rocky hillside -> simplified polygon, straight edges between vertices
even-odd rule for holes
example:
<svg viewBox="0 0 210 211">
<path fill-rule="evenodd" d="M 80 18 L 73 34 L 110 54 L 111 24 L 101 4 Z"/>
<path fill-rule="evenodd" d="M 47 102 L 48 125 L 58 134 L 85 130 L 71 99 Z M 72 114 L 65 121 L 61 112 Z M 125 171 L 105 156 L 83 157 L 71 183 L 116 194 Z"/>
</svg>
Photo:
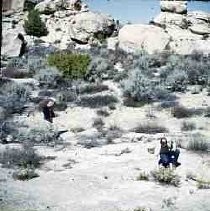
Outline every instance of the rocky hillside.
<svg viewBox="0 0 210 211">
<path fill-rule="evenodd" d="M 46 25 L 48 35 L 38 37 L 26 34 L 23 24 L 28 15 L 28 11 L 20 11 L 17 3 L 16 12 L 6 9 L 3 20 L 4 33 L 3 31 L 2 62 L 0 81 L 0 211 L 85 211 L 184 211 L 210 211 L 210 104 L 210 57 L 207 43 L 204 51 L 185 51 L 195 42 L 209 42 L 208 32 L 201 35 L 195 34 L 195 25 L 200 23 L 199 27 L 208 24 L 208 15 L 200 12 L 188 13 L 185 2 L 167 1 L 161 2 L 162 13 L 149 25 L 125 25 L 118 31 L 119 26 L 109 16 L 89 11 L 87 6 L 80 1 L 36 1 L 35 6 L 39 12 L 33 10 L 35 32 L 46 33 L 37 27 Z M 164 168 L 158 165 L 159 157 L 155 154 L 162 137 L 175 142 L 180 150 L 179 167 Z M 43 114 L 43 106 L 45 101 L 54 101 L 55 116 L 52 123 L 45 120 Z M 187 18 L 191 25 L 181 25 L 182 21 Z M 34 33 L 33 27 L 27 27 L 28 32 Z M 22 52 L 26 40 L 27 48 Z M 181 54 L 174 54 L 176 49 Z"/>
</svg>

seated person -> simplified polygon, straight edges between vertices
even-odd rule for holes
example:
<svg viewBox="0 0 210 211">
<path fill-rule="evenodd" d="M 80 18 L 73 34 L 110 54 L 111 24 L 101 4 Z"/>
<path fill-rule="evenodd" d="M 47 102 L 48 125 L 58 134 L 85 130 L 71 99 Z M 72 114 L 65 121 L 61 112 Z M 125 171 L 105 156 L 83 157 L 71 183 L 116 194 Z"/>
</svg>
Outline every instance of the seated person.
<svg viewBox="0 0 210 211">
<path fill-rule="evenodd" d="M 178 150 L 175 142 L 170 142 L 172 143 L 168 144 L 167 139 L 164 137 L 160 139 L 160 146 L 156 152 L 156 156 L 160 156 L 160 159 L 158 163 L 159 165 L 163 165 L 164 167 L 168 167 L 172 162 L 173 166 L 177 167 L 181 164 L 177 161 L 180 153 L 179 148 Z"/>
</svg>

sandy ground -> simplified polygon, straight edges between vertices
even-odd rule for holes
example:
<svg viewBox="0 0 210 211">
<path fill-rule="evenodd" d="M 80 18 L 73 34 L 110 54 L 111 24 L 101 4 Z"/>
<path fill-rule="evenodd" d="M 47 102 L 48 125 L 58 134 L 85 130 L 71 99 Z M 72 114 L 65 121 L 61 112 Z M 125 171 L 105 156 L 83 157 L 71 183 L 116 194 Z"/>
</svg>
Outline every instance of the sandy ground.
<svg viewBox="0 0 210 211">
<path fill-rule="evenodd" d="M 182 149 L 179 160 L 183 164 L 174 171 L 181 177 L 181 183 L 179 187 L 170 186 L 157 183 L 151 177 L 149 181 L 137 181 L 137 176 L 142 172 L 150 173 L 151 170 L 157 169 L 157 158 L 148 152 L 148 148 L 156 146 L 158 142 L 157 138 L 161 136 L 173 137 L 186 135 L 180 129 L 183 121 L 187 121 L 194 122 L 197 126 L 195 131 L 190 132 L 189 134 L 199 132 L 205 134 L 209 142 L 210 121 L 209 118 L 199 117 L 193 117 L 187 120 L 179 120 L 172 117 L 170 109 L 160 110 L 155 106 L 147 106 L 140 108 L 126 108 L 120 102 L 115 111 L 110 111 L 110 116 L 104 117 L 105 127 L 116 126 L 120 127 L 124 132 L 123 136 L 112 143 L 88 149 L 78 144 L 82 134 L 94 135 L 97 131 L 92 128 L 93 120 L 97 117 L 96 110 L 87 108 L 76 107 L 68 108 L 65 112 L 60 112 L 54 123 L 54 127 L 60 130 L 66 128 L 69 132 L 63 135 L 64 139 L 63 144 L 54 147 L 40 146 L 36 147 L 37 153 L 46 156 L 55 156 L 54 160 L 46 161 L 37 172 L 40 177 L 27 181 L 19 181 L 12 179 L 12 170 L 4 169 L 0 167 L 0 211 L 27 211 L 31 210 L 42 211 L 111 211 L 131 211 L 140 206 L 150 208 L 154 211 L 164 210 L 193 211 L 210 211 L 210 189 L 202 190 L 197 188 L 195 181 L 186 179 L 187 174 L 192 173 L 203 179 L 210 181 L 210 154 L 200 154 Z M 169 133 L 165 134 L 147 135 L 130 133 L 130 130 L 139 124 L 143 124 L 148 122 L 154 122 L 169 129 Z M 203 94 L 193 95 L 183 95 L 179 94 L 179 102 L 185 106 L 205 107 L 209 104 L 209 98 L 205 97 L 206 104 L 203 104 Z M 37 113 L 27 118 L 23 117 L 21 121 L 27 122 L 31 126 L 40 126 L 47 123 L 42 121 L 42 114 Z M 86 131 L 79 133 L 70 132 L 73 128 L 82 128 Z M 117 88 L 113 87 L 117 96 L 122 95 Z M 0 145 L 0 150 L 5 149 L 5 145 Z M 152 113 L 154 117 L 149 118 L 148 113 Z M 14 147 L 14 145 L 8 143 L 7 147 Z"/>
</svg>

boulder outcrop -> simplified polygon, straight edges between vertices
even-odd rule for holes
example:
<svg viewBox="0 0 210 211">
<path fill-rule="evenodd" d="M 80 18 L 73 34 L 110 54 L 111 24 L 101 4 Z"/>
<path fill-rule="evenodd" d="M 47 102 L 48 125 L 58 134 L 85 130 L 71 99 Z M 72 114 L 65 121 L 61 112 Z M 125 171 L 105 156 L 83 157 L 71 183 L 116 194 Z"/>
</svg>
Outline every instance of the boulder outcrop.
<svg viewBox="0 0 210 211">
<path fill-rule="evenodd" d="M 166 50 L 172 53 L 183 54 L 191 54 L 195 52 L 200 52 L 206 54 L 210 54 L 210 14 L 200 11 L 195 11 L 187 13 L 187 5 L 186 1 L 167 1 L 161 0 L 160 3 L 161 10 L 160 14 L 151 21 L 151 25 L 147 26 L 141 26 L 142 29 L 136 27 L 136 25 L 131 25 L 125 26 L 120 30 L 119 35 L 119 45 L 122 49 L 129 50 L 133 49 L 133 51 L 140 49 L 144 49 L 150 53 L 157 51 L 161 52 Z M 156 26 L 155 31 L 152 25 Z"/>
<path fill-rule="evenodd" d="M 149 53 L 153 53 L 163 51 L 167 46 L 170 40 L 170 36 L 161 28 L 156 26 L 150 25 L 137 24 L 133 25 L 127 25 L 122 28 L 119 32 L 119 47 L 127 51 L 134 51 L 138 49 L 143 49 Z"/>
<path fill-rule="evenodd" d="M 183 14 L 187 13 L 187 2 L 185 1 L 168 1 L 164 0 L 164 1 L 162 0 L 160 3 L 161 11 L 166 12 L 170 12 L 174 13 Z"/>
</svg>

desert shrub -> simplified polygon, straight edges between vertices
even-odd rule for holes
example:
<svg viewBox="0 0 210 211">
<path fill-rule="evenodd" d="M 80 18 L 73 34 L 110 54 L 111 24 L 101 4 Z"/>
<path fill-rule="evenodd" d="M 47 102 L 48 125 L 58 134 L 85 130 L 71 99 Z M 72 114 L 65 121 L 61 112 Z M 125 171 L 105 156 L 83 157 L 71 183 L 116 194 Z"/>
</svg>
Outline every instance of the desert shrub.
<svg viewBox="0 0 210 211">
<path fill-rule="evenodd" d="M 97 130 L 101 130 L 103 127 L 105 123 L 103 122 L 102 118 L 96 118 L 93 122 L 92 126 L 96 128 Z"/>
<path fill-rule="evenodd" d="M 99 95 L 87 96 L 83 96 L 81 97 L 79 102 L 76 103 L 80 106 L 81 106 L 93 108 L 97 108 L 105 106 L 108 106 L 118 102 L 118 100 L 115 96 L 111 95 L 107 95 L 109 94 L 105 95 Z"/>
<path fill-rule="evenodd" d="M 133 210 L 134 211 L 151 211 L 151 209 L 150 208 L 142 207 L 138 207 Z"/>
<path fill-rule="evenodd" d="M 163 101 L 165 102 L 161 102 L 159 107 L 165 109 L 166 108 L 170 108 L 175 107 L 179 104 L 178 103 L 177 101 Z"/>
<path fill-rule="evenodd" d="M 145 105 L 146 104 L 148 103 L 144 101 L 138 101 L 137 99 L 133 99 L 131 96 L 124 96 L 123 101 L 123 105 L 127 106 L 128 107 L 141 107 Z"/>
<path fill-rule="evenodd" d="M 149 174 L 148 174 L 145 172 L 140 172 L 140 173 L 137 177 L 136 179 L 139 181 L 143 181 L 141 180 L 148 181 L 149 179 Z"/>
<path fill-rule="evenodd" d="M 107 117 L 111 114 L 105 109 L 98 109 L 100 110 L 96 110 L 98 111 L 96 112 L 98 116 L 102 116 Z"/>
<path fill-rule="evenodd" d="M 170 95 L 169 94 L 164 85 L 161 85 L 159 81 L 154 79 L 152 79 L 145 75 L 144 74 L 141 70 L 137 69 L 134 70 L 130 72 L 132 73 L 130 74 L 128 79 L 122 82 L 124 94 L 127 97 L 132 97 L 135 101 L 139 101 L 148 102 L 166 99 L 168 99 Z"/>
<path fill-rule="evenodd" d="M 195 123 L 191 122 L 186 122 L 185 120 L 182 124 L 181 129 L 183 131 L 191 131 L 196 129 L 196 127 Z"/>
<path fill-rule="evenodd" d="M 187 150 L 197 151 L 201 151 L 205 152 L 208 151 L 208 144 L 205 136 L 202 135 L 198 133 L 192 135 L 187 147 L 189 149 Z"/>
<path fill-rule="evenodd" d="M 112 79 L 114 76 L 113 71 L 110 71 L 114 69 L 114 67 L 110 62 L 109 60 L 103 57 L 101 57 L 97 55 L 98 56 L 93 56 L 91 57 L 91 61 L 88 67 L 88 75 L 87 73 L 86 78 L 87 80 L 92 82 L 103 79 Z"/>
<path fill-rule="evenodd" d="M 0 92 L 0 106 L 6 109 L 7 113 L 9 114 L 18 112 L 18 113 L 22 111 L 24 108 L 24 106 L 29 99 L 31 89 L 29 86 L 10 82 L 5 84 L 4 83 L 1 87 Z"/>
<path fill-rule="evenodd" d="M 79 93 L 82 94 L 94 94 L 99 92 L 106 91 L 109 89 L 107 85 L 105 85 L 97 83 L 98 84 L 88 84 L 84 86 L 81 86 L 79 89 Z"/>
<path fill-rule="evenodd" d="M 112 143 L 113 140 L 121 137 L 123 133 L 123 130 L 117 126 L 115 125 L 111 125 L 106 131 L 105 129 L 103 136 L 107 139 L 108 143 Z"/>
<path fill-rule="evenodd" d="M 25 147 L 16 149 L 12 148 L 9 148 L 4 151 L 0 153 L 0 163 L 4 166 L 2 167 L 9 168 L 18 167 L 23 168 L 32 167 L 36 168 L 39 167 L 43 158 L 44 157 L 42 157 L 35 153 L 35 151 L 32 147 L 28 145 L 24 145 L 24 146 Z"/>
<path fill-rule="evenodd" d="M 183 106 L 175 106 L 172 112 L 172 115 L 177 118 L 186 118 L 190 117 L 194 115 L 194 110 L 192 109 L 187 108 Z"/>
<path fill-rule="evenodd" d="M 29 70 L 23 69 L 10 68 L 6 67 L 8 68 L 2 69 L 2 75 L 3 77 L 14 78 L 25 78 L 30 77 L 30 73 L 27 71 Z"/>
<path fill-rule="evenodd" d="M 54 128 L 50 125 L 45 125 L 39 124 L 41 125 L 36 125 L 33 127 L 21 127 L 19 128 L 19 132 L 15 138 L 21 142 L 29 142 L 35 144 L 53 144 L 57 143 L 62 140 L 61 139 L 59 136 L 61 132 Z"/>
<path fill-rule="evenodd" d="M 60 80 L 61 82 L 62 74 L 54 67 L 48 67 L 50 68 L 46 68 L 40 69 L 35 73 L 34 78 L 38 80 L 39 81 L 41 86 L 45 86 L 53 88 L 57 86 Z"/>
<path fill-rule="evenodd" d="M 166 128 L 157 124 L 152 122 L 153 123 L 147 123 L 138 125 L 137 127 L 132 130 L 133 132 L 140 133 L 152 134 L 161 133 L 166 133 L 169 131 Z"/>
<path fill-rule="evenodd" d="M 175 186 L 177 186 L 175 187 L 179 186 L 180 182 L 180 176 L 179 176 L 172 170 L 168 168 L 159 168 L 161 169 L 151 171 L 151 176 L 157 181 L 161 183 L 163 183 Z"/>
<path fill-rule="evenodd" d="M 25 21 L 24 26 L 26 33 L 26 34 L 38 37 L 45 36 L 49 33 L 48 32 L 44 22 L 42 22 L 40 15 L 40 13 L 36 10 L 30 10 L 28 15 L 28 19 L 26 20 Z"/>
<path fill-rule="evenodd" d="M 196 180 L 197 182 L 197 188 L 200 189 L 210 189 L 210 181 L 207 181 L 202 179 L 198 179 Z"/>
<path fill-rule="evenodd" d="M 167 63 L 167 67 L 169 71 L 169 73 L 175 71 L 173 70 L 178 70 L 181 72 L 185 72 L 187 76 L 188 82 L 188 84 L 194 85 L 197 84 L 202 85 L 206 85 L 208 81 L 209 70 L 210 62 L 204 57 L 203 56 L 195 59 L 194 56 L 185 56 L 177 55 L 173 55 L 169 57 Z"/>
<path fill-rule="evenodd" d="M 205 112 L 205 117 L 210 117 L 210 107 L 208 107 Z"/>
<path fill-rule="evenodd" d="M 28 168 L 23 168 L 15 171 L 12 176 L 13 176 L 14 179 L 21 180 L 26 181 L 24 180 L 29 180 L 40 176 L 36 173 L 34 168 L 26 167 Z"/>
<path fill-rule="evenodd" d="M 58 68 L 58 70 L 62 72 L 64 76 L 68 77 L 73 79 L 80 78 L 84 77 L 87 73 L 88 69 L 88 66 L 90 62 L 90 55 L 71 53 L 56 53 L 54 54 L 49 55 L 48 60 L 49 65 L 54 66 Z"/>
<path fill-rule="evenodd" d="M 176 69 L 170 74 L 169 74 L 166 80 L 166 83 L 169 89 L 173 92 L 177 91 L 181 92 L 186 91 L 187 86 L 188 82 L 188 77 L 185 71 Z"/>
</svg>

